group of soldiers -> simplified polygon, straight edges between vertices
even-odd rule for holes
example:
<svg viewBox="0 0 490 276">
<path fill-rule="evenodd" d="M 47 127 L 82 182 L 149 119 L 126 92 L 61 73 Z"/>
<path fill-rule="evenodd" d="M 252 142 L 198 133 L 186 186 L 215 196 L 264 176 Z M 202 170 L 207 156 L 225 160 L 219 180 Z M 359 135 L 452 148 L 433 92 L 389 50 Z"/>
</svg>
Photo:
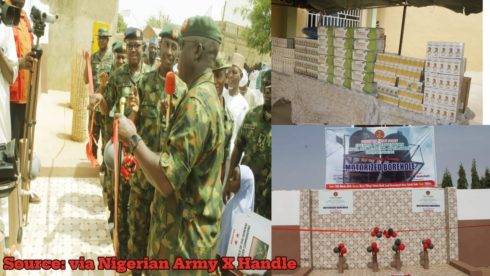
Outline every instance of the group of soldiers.
<svg viewBox="0 0 490 276">
<path fill-rule="evenodd" d="M 218 57 L 222 36 L 215 22 L 207 16 L 196 16 L 185 20 L 180 31 L 171 25 L 165 26 L 150 46 L 159 57 L 143 58 L 143 42 L 142 31 L 136 28 L 126 28 L 123 42 L 117 41 L 112 44 L 112 51 L 108 49 L 109 31 L 101 28 L 98 33 L 99 50 L 92 55 L 91 64 L 95 93 L 91 95 L 89 108 L 94 114 L 94 139 L 98 141 L 98 127 L 102 135 L 102 149 L 111 144 L 113 134 L 113 122 L 117 118 L 119 124 L 118 133 L 123 143 L 125 155 L 135 157 L 138 169 L 128 178 L 120 178 L 117 217 L 114 216 L 114 169 L 104 163 L 101 168 L 104 172 L 103 189 L 110 212 L 109 223 L 117 221 L 119 250 L 116 254 L 121 258 L 141 259 L 145 256 L 172 261 L 177 256 L 195 259 L 208 259 L 216 257 L 216 249 L 220 228 L 220 218 L 225 202 L 234 191 L 226 185 L 229 176 L 224 173 L 227 167 L 232 171 L 240 164 L 249 166 L 255 177 L 255 213 L 270 219 L 271 211 L 271 70 L 260 71 L 260 89 L 264 97 L 264 104 L 249 110 L 239 130 L 233 148 L 229 144 L 235 126 L 221 94 L 226 84 L 226 72 L 230 66 L 222 57 Z M 169 98 L 164 91 L 167 72 L 177 71 L 175 91 Z M 119 101 L 124 97 L 127 101 L 124 110 L 119 110 Z M 93 147 L 93 154 L 97 157 L 97 148 Z M 227 163 L 226 156 L 232 156 Z M 137 276 L 141 271 L 132 272 Z M 168 108 L 171 116 L 166 116 Z"/>
</svg>

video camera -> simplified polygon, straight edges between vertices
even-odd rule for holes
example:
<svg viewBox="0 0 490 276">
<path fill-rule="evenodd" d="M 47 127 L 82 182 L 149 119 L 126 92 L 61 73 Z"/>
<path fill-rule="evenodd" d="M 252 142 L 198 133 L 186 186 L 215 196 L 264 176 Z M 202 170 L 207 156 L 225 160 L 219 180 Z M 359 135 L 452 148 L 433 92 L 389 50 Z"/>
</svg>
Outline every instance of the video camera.
<svg viewBox="0 0 490 276">
<path fill-rule="evenodd" d="M 43 12 L 34 6 L 32 6 L 30 17 L 34 24 L 33 32 L 38 38 L 43 36 L 46 23 L 54 23 L 55 21 L 58 17 L 57 15 L 53 15 L 47 12 Z"/>
<path fill-rule="evenodd" d="M 46 23 L 54 23 L 55 21 L 58 17 L 57 15 L 53 15 L 47 12 L 43 12 L 34 6 L 32 6 L 31 10 L 30 17 L 33 23 L 33 32 L 37 38 L 36 45 L 33 49 L 34 54 L 37 59 L 40 59 L 42 55 L 42 51 L 40 47 L 39 46 L 39 38 L 43 36 L 45 31 Z"/>
<path fill-rule="evenodd" d="M 5 0 L 0 0 L 0 24 L 2 23 L 10 27 L 15 26 L 19 24 L 21 11 L 20 9 L 14 6 L 8 4 L 3 1 Z"/>
</svg>

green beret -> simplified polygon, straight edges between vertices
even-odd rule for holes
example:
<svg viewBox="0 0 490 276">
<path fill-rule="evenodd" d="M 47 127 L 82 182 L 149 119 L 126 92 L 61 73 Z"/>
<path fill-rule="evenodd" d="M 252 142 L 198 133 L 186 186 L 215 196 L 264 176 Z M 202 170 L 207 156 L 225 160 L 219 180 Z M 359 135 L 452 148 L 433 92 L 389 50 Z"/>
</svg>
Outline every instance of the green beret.
<svg viewBox="0 0 490 276">
<path fill-rule="evenodd" d="M 143 39 L 143 35 L 141 30 L 137 28 L 132 27 L 128 27 L 130 28 L 127 28 L 124 35 L 124 39 L 137 39 L 141 40 Z"/>
<path fill-rule="evenodd" d="M 202 37 L 214 40 L 221 44 L 222 38 L 221 33 L 216 24 L 210 17 L 206 16 L 195 16 L 185 20 L 182 26 L 181 30 L 181 34 L 183 38 L 193 36 Z"/>
<path fill-rule="evenodd" d="M 125 48 L 123 43 L 120 41 L 115 41 L 112 45 L 112 51 L 117 53 L 121 53 L 124 52 Z"/>
<path fill-rule="evenodd" d="M 104 28 L 100 28 L 98 31 L 98 36 L 101 37 L 109 37 L 111 36 L 108 31 L 108 30 Z"/>
<path fill-rule="evenodd" d="M 227 63 L 225 58 L 221 57 L 217 57 L 214 65 L 213 70 L 214 71 L 222 69 L 225 69 L 230 67 L 232 66 L 228 63 Z"/>
<path fill-rule="evenodd" d="M 175 29 L 175 26 L 169 24 L 164 27 L 159 34 L 160 37 L 163 38 L 167 38 L 177 41 L 181 40 L 180 39 L 180 33 L 176 27 Z"/>
</svg>

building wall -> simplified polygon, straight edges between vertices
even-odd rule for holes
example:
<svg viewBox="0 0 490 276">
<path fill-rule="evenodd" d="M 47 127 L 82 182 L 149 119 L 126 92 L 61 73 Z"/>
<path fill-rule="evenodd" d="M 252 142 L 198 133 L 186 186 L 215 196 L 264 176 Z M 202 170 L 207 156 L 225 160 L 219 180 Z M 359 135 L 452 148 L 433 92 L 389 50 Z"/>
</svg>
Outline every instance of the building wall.
<svg viewBox="0 0 490 276">
<path fill-rule="evenodd" d="M 426 237 L 431 237 L 434 244 L 439 250 L 431 252 L 430 264 L 445 264 L 452 259 L 458 259 L 457 210 L 455 189 L 445 189 L 445 212 L 417 213 L 412 212 L 411 191 L 406 189 L 380 189 L 378 190 L 353 190 L 353 214 L 319 214 L 319 206 L 318 191 L 301 191 L 300 200 L 300 228 L 325 229 L 347 229 L 360 230 L 371 229 L 376 226 L 384 228 L 391 226 L 395 229 L 417 229 L 417 231 L 408 231 L 400 232 L 399 236 L 406 245 L 406 250 L 402 253 L 404 265 L 418 265 L 420 252 L 422 247 L 420 241 Z M 373 241 L 369 233 L 357 233 L 334 231 L 315 231 L 311 233 L 305 232 L 300 232 L 301 254 L 301 266 L 308 266 L 311 260 L 314 268 L 330 269 L 335 267 L 335 254 L 332 250 L 338 243 L 343 242 L 349 250 L 349 268 L 365 268 L 366 246 Z M 390 254 L 383 254 L 378 257 L 380 266 L 387 267 L 393 258 Z M 393 245 L 393 240 L 382 239 L 377 242 L 382 249 L 389 248 Z M 448 231 L 443 230 L 448 227 Z"/>
<path fill-rule="evenodd" d="M 118 0 L 107 0 L 103 1 L 95 0 L 50 0 L 45 2 L 49 5 L 51 12 L 56 14 L 60 17 L 55 23 L 50 26 L 49 33 L 49 44 L 43 58 L 47 61 L 48 72 L 47 79 L 47 83 L 48 89 L 56 90 L 69 91 L 71 82 L 71 62 L 74 55 L 90 48 L 92 37 L 92 23 L 95 21 L 103 21 L 109 23 L 111 27 L 111 33 L 114 34 L 116 29 L 117 21 Z M 114 41 L 111 38 L 109 45 Z"/>
<path fill-rule="evenodd" d="M 222 22 L 217 22 L 220 28 L 224 35 L 220 51 L 223 52 L 226 58 L 230 59 L 233 53 L 237 52 L 241 54 L 245 57 L 245 62 L 250 66 L 260 62 L 270 65 L 271 60 L 269 55 L 260 55 L 256 50 L 251 48 L 247 46 L 247 41 L 243 37 L 241 33 L 245 30 L 245 28 L 230 22 L 224 22 L 225 24 L 224 26 Z"/>
<path fill-rule="evenodd" d="M 303 34 L 302 29 L 308 25 L 308 10 L 304 9 L 297 9 L 297 13 L 296 28 L 295 33 L 296 31 L 296 37 L 305 37 L 307 36 Z"/>
<path fill-rule="evenodd" d="M 420 58 L 425 58 L 426 45 L 428 41 L 440 41 L 465 42 L 465 56 L 467 59 L 467 67 L 466 71 L 482 71 L 482 13 L 466 16 L 460 13 L 456 13 L 448 9 L 440 7 L 431 6 L 422 8 L 408 7 L 406 15 L 405 29 L 402 52 L 403 55 Z M 377 10 L 377 20 L 379 21 L 380 27 L 384 28 L 387 36 L 386 47 L 386 51 L 397 53 L 398 49 L 403 9 L 402 7 L 395 7 L 391 8 L 383 8 Z"/>
<path fill-rule="evenodd" d="M 459 260 L 476 267 L 490 267 L 490 229 L 490 208 L 488 208 L 488 198 L 490 198 L 490 189 L 484 190 L 456 190 L 457 202 L 458 231 L 458 238 Z M 272 192 L 272 208 L 273 212 L 272 221 L 272 242 L 272 256 L 286 256 L 289 258 L 295 258 L 299 261 L 301 257 L 297 257 L 301 248 L 300 243 L 300 211 L 299 207 L 300 199 L 300 192 L 297 190 L 284 191 L 284 190 Z"/>
<path fill-rule="evenodd" d="M 306 36 L 302 33 L 302 29 L 307 26 L 308 15 L 308 11 L 304 9 L 300 9 L 291 7 L 272 5 L 271 30 L 271 36 L 285 38 L 304 37 Z"/>
<path fill-rule="evenodd" d="M 287 28 L 287 10 L 288 8 L 284 6 L 272 5 L 271 8 L 271 36 L 273 37 L 277 37 L 286 38 Z"/>
</svg>

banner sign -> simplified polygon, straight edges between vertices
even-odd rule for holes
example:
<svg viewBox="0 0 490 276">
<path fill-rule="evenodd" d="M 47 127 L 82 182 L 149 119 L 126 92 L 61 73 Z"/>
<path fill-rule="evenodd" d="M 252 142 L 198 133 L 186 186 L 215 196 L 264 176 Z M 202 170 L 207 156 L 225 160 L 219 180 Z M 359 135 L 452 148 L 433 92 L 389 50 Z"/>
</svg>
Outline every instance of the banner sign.
<svg viewBox="0 0 490 276">
<path fill-rule="evenodd" d="M 445 210 L 444 199 L 444 189 L 418 189 L 416 190 L 412 190 L 412 212 L 442 212 Z"/>
<path fill-rule="evenodd" d="M 400 127 L 326 127 L 326 189 L 362 189 L 385 188 L 418 188 L 435 187 L 436 183 L 435 151 L 434 144 L 434 128 L 430 126 L 404 126 Z"/>
<path fill-rule="evenodd" d="M 319 191 L 318 195 L 319 205 L 318 203 L 319 208 L 318 213 L 321 214 L 353 214 L 353 191 Z"/>
</svg>

